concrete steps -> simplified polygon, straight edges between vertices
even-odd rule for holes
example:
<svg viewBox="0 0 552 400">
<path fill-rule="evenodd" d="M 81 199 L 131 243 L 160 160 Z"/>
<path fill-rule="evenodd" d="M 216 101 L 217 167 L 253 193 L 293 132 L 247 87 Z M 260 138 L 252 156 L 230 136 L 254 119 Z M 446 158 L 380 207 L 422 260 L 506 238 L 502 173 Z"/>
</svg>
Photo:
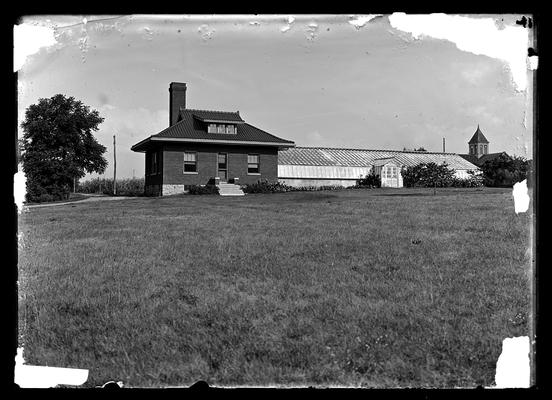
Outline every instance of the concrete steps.
<svg viewBox="0 0 552 400">
<path fill-rule="evenodd" d="M 219 194 L 222 196 L 243 196 L 245 195 L 243 191 L 241 189 L 239 185 L 226 183 L 221 183 L 218 185 L 219 189 Z"/>
</svg>

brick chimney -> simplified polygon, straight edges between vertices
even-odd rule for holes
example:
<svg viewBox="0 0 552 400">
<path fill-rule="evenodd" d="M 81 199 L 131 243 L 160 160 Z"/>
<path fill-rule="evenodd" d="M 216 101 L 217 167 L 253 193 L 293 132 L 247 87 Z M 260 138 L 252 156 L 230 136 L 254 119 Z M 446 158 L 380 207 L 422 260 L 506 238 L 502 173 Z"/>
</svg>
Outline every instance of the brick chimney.
<svg viewBox="0 0 552 400">
<path fill-rule="evenodd" d="M 186 83 L 175 82 L 171 82 L 169 88 L 169 126 L 173 125 L 178 121 L 179 113 L 179 108 L 186 108 Z"/>
</svg>

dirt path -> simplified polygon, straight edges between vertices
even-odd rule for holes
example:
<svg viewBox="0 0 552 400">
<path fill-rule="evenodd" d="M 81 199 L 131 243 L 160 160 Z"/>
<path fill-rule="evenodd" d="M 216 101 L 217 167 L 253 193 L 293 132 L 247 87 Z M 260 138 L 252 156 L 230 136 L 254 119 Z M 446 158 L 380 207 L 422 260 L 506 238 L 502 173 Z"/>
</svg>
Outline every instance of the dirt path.
<svg viewBox="0 0 552 400">
<path fill-rule="evenodd" d="M 107 201 L 122 200 L 135 198 L 137 197 L 123 196 L 108 196 L 89 194 L 83 194 L 89 197 L 81 200 L 43 204 L 24 205 L 25 208 L 36 208 L 56 206 L 72 204 L 76 204 L 88 202 Z"/>
</svg>

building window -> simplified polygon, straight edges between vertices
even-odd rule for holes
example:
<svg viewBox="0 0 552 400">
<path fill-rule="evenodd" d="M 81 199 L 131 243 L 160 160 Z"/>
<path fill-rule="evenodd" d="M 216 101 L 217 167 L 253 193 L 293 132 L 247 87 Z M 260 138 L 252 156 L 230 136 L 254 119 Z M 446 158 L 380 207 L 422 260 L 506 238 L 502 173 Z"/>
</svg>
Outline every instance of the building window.
<svg viewBox="0 0 552 400">
<path fill-rule="evenodd" d="M 399 169 L 395 166 L 385 166 L 387 167 L 383 167 L 382 174 L 382 178 L 389 179 L 397 178 L 398 170 Z"/>
<path fill-rule="evenodd" d="M 153 175 L 158 173 L 158 156 L 157 152 L 152 152 L 151 155 L 150 162 L 151 160 L 150 169 L 150 174 Z"/>
<path fill-rule="evenodd" d="M 237 133 L 237 129 L 235 125 L 229 124 L 231 125 L 210 123 L 207 127 L 207 132 L 209 133 L 226 134 L 235 134 Z"/>
<path fill-rule="evenodd" d="M 184 173 L 189 172 L 197 172 L 197 153 L 195 152 L 184 152 Z"/>
<path fill-rule="evenodd" d="M 479 154 L 483 154 L 483 145 L 480 145 L 479 148 Z"/>
<path fill-rule="evenodd" d="M 251 154 L 247 156 L 248 158 L 248 173 L 259 173 L 260 170 L 259 165 L 259 155 L 251 155 Z"/>
<path fill-rule="evenodd" d="M 487 145 L 484 145 L 484 154 L 487 154 Z"/>
</svg>

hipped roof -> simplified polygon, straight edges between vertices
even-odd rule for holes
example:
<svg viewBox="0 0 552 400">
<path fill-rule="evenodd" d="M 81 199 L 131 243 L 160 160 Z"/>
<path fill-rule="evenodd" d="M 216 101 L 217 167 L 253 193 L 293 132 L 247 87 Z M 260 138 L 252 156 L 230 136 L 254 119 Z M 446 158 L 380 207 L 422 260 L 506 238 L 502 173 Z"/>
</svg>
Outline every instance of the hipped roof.
<svg viewBox="0 0 552 400">
<path fill-rule="evenodd" d="M 486 143 L 488 144 L 489 142 L 485 137 L 481 131 L 478 124 L 478 126 L 476 131 L 474 134 L 468 143 L 468 144 L 481 143 Z"/>
<path fill-rule="evenodd" d="M 234 112 L 188 109 L 180 109 L 179 121 L 173 125 L 152 136 L 132 146 L 130 150 L 141 152 L 145 151 L 150 146 L 152 141 L 169 142 L 184 142 L 245 145 L 274 146 L 283 148 L 295 145 L 293 141 L 286 140 L 273 135 L 247 123 L 242 119 L 238 112 Z M 216 133 L 208 133 L 206 127 L 206 121 L 215 121 L 223 123 L 232 123 L 236 125 L 236 134 Z"/>
</svg>

